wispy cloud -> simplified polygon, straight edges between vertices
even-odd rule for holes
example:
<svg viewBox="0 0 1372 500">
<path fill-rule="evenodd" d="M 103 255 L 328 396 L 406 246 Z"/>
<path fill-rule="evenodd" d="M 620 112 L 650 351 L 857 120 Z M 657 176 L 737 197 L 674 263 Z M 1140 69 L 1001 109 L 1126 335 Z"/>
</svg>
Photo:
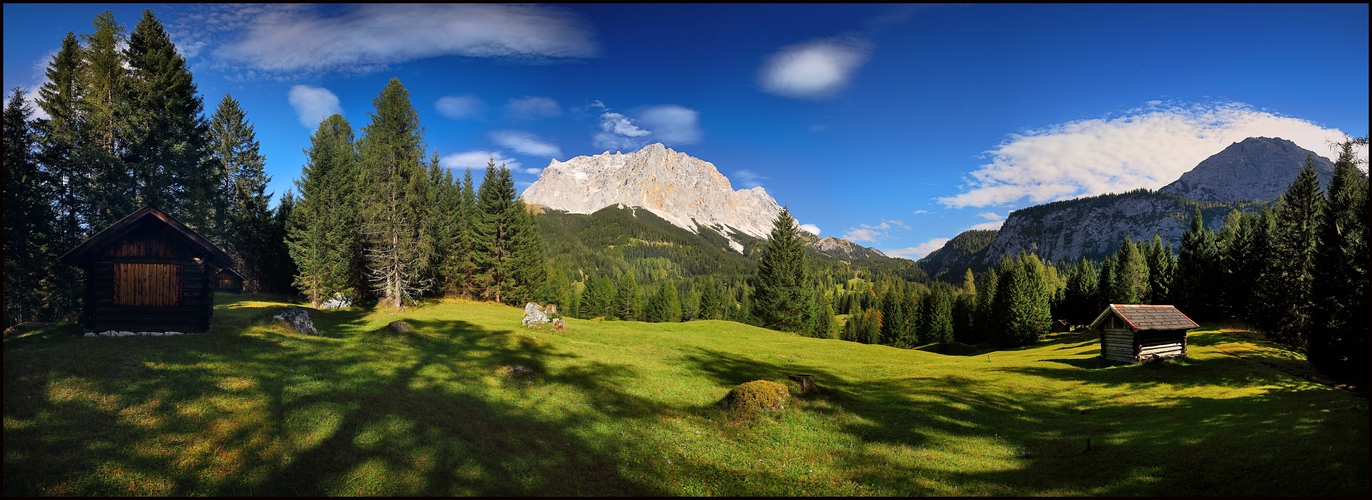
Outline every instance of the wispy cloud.
<svg viewBox="0 0 1372 500">
<path fill-rule="evenodd" d="M 519 120 L 535 120 L 560 116 L 562 112 L 561 108 L 554 99 L 545 97 L 531 96 L 515 99 L 511 99 L 505 107 L 507 117 Z"/>
<path fill-rule="evenodd" d="M 505 148 L 509 148 L 521 154 L 548 158 L 559 157 L 562 153 L 559 147 L 529 132 L 517 130 L 498 130 L 490 133 L 491 139 L 498 145 Z"/>
<path fill-rule="evenodd" d="M 1005 217 L 993 212 L 980 212 L 977 216 L 987 220 L 996 221 L 1005 219 L 1003 218 Z"/>
<path fill-rule="evenodd" d="M 892 257 L 906 258 L 912 260 L 917 260 L 943 247 L 951 239 L 947 238 L 935 238 L 916 246 L 898 249 L 884 250 L 880 250 L 885 254 Z"/>
<path fill-rule="evenodd" d="M 935 213 L 930 211 L 922 209 L 921 209 L 911 212 L 914 214 L 919 215 L 930 214 Z"/>
<path fill-rule="evenodd" d="M 760 182 L 769 178 L 747 169 L 743 169 L 734 173 L 733 180 L 743 188 L 753 188 L 761 185 Z"/>
<path fill-rule="evenodd" d="M 870 54 L 872 44 L 864 38 L 852 37 L 841 37 L 813 40 L 781 48 L 768 59 L 759 72 L 758 83 L 763 90 L 778 95 L 795 98 L 818 99 L 832 97 L 846 86 L 857 69 L 865 63 Z"/>
<path fill-rule="evenodd" d="M 655 139 L 669 145 L 684 144 L 696 144 L 701 140 L 702 134 L 698 123 L 699 115 L 697 111 L 677 105 L 660 105 L 647 108 L 638 114 L 640 121 L 646 126 L 650 128 Z"/>
<path fill-rule="evenodd" d="M 439 56 L 490 57 L 533 61 L 596 57 L 600 49 L 591 30 L 575 13 L 563 8 L 532 5 L 458 4 L 366 4 L 342 6 L 282 5 L 200 9 L 188 15 L 198 17 L 206 33 L 198 34 L 184 28 L 175 30 L 179 39 L 185 40 L 187 53 L 198 53 L 206 49 L 221 61 L 264 72 L 325 71 L 337 70 L 360 73 L 374 72 L 394 63 Z"/>
<path fill-rule="evenodd" d="M 911 228 L 900 220 L 884 220 L 879 224 L 875 225 L 861 224 L 856 228 L 852 228 L 841 237 L 855 243 L 868 242 L 877 243 L 889 236 L 889 231 L 896 228 L 909 230 Z"/>
<path fill-rule="evenodd" d="M 1005 222 L 1003 219 L 995 221 L 980 223 L 973 225 L 967 229 L 974 230 L 999 230 Z"/>
<path fill-rule="evenodd" d="M 445 96 L 438 99 L 435 103 L 435 109 L 441 115 L 448 118 L 457 120 L 477 118 L 481 115 L 485 106 L 483 102 L 477 97 L 469 95 L 458 95 L 454 96 Z"/>
<path fill-rule="evenodd" d="M 819 227 L 813 224 L 800 224 L 799 228 L 817 236 L 821 235 L 821 231 Z"/>
<path fill-rule="evenodd" d="M 507 157 L 500 151 L 473 150 L 465 152 L 455 153 L 441 158 L 440 165 L 447 168 L 457 169 L 461 168 L 474 169 L 484 169 L 492 158 L 496 166 L 503 164 L 512 171 L 523 171 L 521 163 L 517 160 Z"/>
<path fill-rule="evenodd" d="M 942 205 L 953 208 L 1001 205 L 1025 199 L 1037 203 L 1143 188 L 1156 189 L 1172 182 L 1206 158 L 1243 139 L 1256 136 L 1281 137 L 1326 157 L 1333 156 L 1327 142 L 1342 140 L 1344 132 L 1304 120 L 1255 109 L 1241 102 L 1183 106 L 1150 101 L 1145 107 L 1131 110 L 1117 117 L 1074 121 L 1014 135 L 985 154 L 991 160 L 971 173 L 960 194 L 937 199 Z M 1368 150 L 1363 147 L 1360 156 L 1366 159 Z"/>
<path fill-rule="evenodd" d="M 293 85 L 288 92 L 288 101 L 295 110 L 302 125 L 311 130 L 315 130 L 321 121 L 334 114 L 342 114 L 339 98 L 329 90 L 324 88 L 305 85 Z"/>
</svg>

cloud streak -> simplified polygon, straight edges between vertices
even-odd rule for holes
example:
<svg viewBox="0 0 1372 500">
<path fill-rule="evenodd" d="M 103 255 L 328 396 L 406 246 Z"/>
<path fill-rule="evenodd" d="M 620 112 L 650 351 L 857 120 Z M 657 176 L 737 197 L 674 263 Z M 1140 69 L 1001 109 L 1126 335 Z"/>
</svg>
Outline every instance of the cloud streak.
<svg viewBox="0 0 1372 500">
<path fill-rule="evenodd" d="M 853 75 L 868 59 L 871 51 L 871 43 L 865 39 L 852 37 L 813 40 L 781 48 L 765 62 L 758 75 L 758 85 L 767 92 L 786 97 L 808 99 L 825 99 L 833 96 L 846 87 Z"/>
<path fill-rule="evenodd" d="M 295 110 L 301 124 L 310 130 L 315 130 L 321 121 L 334 114 L 342 114 L 339 98 L 328 89 L 303 85 L 293 85 L 288 92 L 288 101 Z"/>
<path fill-rule="evenodd" d="M 881 224 L 875 225 L 861 224 L 856 228 L 852 228 L 841 237 L 855 243 L 867 242 L 877 243 L 889 236 L 889 230 L 898 228 L 908 230 L 911 228 L 900 220 L 882 220 Z"/>
<path fill-rule="evenodd" d="M 1333 156 L 1327 142 L 1343 140 L 1345 133 L 1304 120 L 1257 110 L 1241 103 L 1180 106 L 1151 101 L 1146 107 L 1130 110 L 1119 117 L 1079 120 L 1013 135 L 984 155 L 990 159 L 970 174 L 959 194 L 937 199 L 944 206 L 954 208 L 1004 205 L 1026 199 L 1034 204 L 1141 188 L 1157 189 L 1171 182 L 1208 157 L 1245 138 L 1260 136 L 1284 138 L 1325 157 Z M 1362 148 L 1360 157 L 1367 158 L 1367 148 Z"/>
<path fill-rule="evenodd" d="M 821 235 L 821 231 L 819 227 L 813 224 L 799 224 L 799 228 L 817 236 Z"/>
<path fill-rule="evenodd" d="M 912 260 L 917 260 L 943 247 L 951 238 L 935 238 L 915 246 L 898 249 L 884 250 L 880 250 L 885 254 L 892 257 L 906 258 Z"/>
<path fill-rule="evenodd" d="M 498 145 L 505 148 L 509 148 L 521 154 L 549 158 L 561 156 L 562 152 L 559 147 L 529 132 L 517 130 L 498 130 L 490 133 L 491 139 Z"/>
<path fill-rule="evenodd" d="M 484 103 L 479 99 L 474 96 L 468 95 L 459 95 L 457 96 L 445 96 L 438 99 L 435 103 L 435 109 L 441 115 L 450 119 L 459 120 L 476 118 L 480 116 L 484 107 Z"/>
<path fill-rule="evenodd" d="M 229 38 L 210 51 L 218 60 L 260 71 L 275 72 L 339 70 L 366 73 L 383 69 L 389 64 L 440 56 L 455 56 L 515 59 L 536 61 L 599 56 L 599 46 L 587 24 L 565 9 L 535 5 L 447 4 L 335 6 L 272 6 L 253 8 L 244 13 L 230 14 L 213 10 L 197 13 L 217 36 L 187 36 L 188 51 L 198 53 L 221 38 Z"/>
<path fill-rule="evenodd" d="M 487 165 L 489 160 L 493 159 L 496 166 L 503 164 L 512 171 L 524 171 L 520 162 L 514 159 L 507 157 L 500 151 L 476 150 L 451 154 L 440 159 L 440 166 L 453 169 L 484 169 Z"/>
<path fill-rule="evenodd" d="M 536 120 L 560 116 L 562 111 L 559 105 L 551 98 L 535 96 L 526 96 L 518 99 L 511 99 L 505 107 L 507 117 L 519 120 Z"/>
<path fill-rule="evenodd" d="M 769 178 L 747 169 L 743 169 L 735 172 L 733 178 L 738 184 L 744 188 L 751 188 L 761 186 L 760 182 Z"/>
</svg>

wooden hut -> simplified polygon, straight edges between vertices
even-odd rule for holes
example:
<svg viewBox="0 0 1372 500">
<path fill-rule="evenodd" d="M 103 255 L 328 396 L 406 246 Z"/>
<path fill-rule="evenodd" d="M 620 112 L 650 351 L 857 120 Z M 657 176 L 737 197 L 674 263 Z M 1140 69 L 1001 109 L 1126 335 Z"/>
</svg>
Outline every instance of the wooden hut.
<svg viewBox="0 0 1372 500">
<path fill-rule="evenodd" d="M 214 277 L 221 269 L 233 266 L 232 259 L 214 244 L 156 208 L 146 206 L 96 234 L 61 257 L 61 262 L 84 269 L 86 278 L 82 324 L 90 331 L 114 330 L 203 332 L 209 329 L 212 317 Z"/>
<path fill-rule="evenodd" d="M 243 285 L 245 278 L 234 269 L 226 267 L 218 272 L 214 278 L 214 290 L 220 292 L 225 292 L 238 294 L 243 292 Z"/>
<path fill-rule="evenodd" d="M 1186 356 L 1186 331 L 1199 325 L 1171 305 L 1148 305 L 1112 304 L 1091 323 L 1089 329 L 1101 331 L 1101 356 L 1109 360 L 1132 363 L 1154 359 Z"/>
<path fill-rule="evenodd" d="M 1058 319 L 1053 321 L 1050 325 L 1050 332 L 1056 333 L 1063 332 L 1069 332 L 1071 329 L 1071 324 L 1066 320 L 1062 319 Z"/>
</svg>

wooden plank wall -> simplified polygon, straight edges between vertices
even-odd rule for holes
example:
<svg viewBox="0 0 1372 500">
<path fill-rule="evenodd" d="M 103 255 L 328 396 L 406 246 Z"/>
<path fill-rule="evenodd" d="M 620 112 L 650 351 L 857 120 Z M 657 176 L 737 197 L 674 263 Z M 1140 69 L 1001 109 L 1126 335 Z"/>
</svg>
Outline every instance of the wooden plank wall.
<svg viewBox="0 0 1372 500">
<path fill-rule="evenodd" d="M 87 276 L 86 324 L 92 330 L 169 331 L 200 332 L 208 330 L 213 307 L 212 292 L 213 278 L 210 268 L 193 260 L 197 256 L 182 243 L 172 238 L 164 227 L 153 231 L 135 231 L 108 247 L 91 263 Z"/>
<path fill-rule="evenodd" d="M 1134 344 L 1134 331 L 1126 329 L 1104 329 L 1101 337 L 1102 347 L 1102 356 L 1108 360 L 1132 363 L 1137 361 L 1137 355 Z"/>
</svg>

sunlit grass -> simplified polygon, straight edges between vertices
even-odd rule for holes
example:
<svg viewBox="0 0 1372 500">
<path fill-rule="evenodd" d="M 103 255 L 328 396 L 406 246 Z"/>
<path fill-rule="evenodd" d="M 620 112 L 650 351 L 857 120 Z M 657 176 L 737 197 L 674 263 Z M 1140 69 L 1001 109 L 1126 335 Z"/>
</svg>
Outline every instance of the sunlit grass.
<svg viewBox="0 0 1372 500">
<path fill-rule="evenodd" d="M 1152 365 L 1120 366 L 1099 360 L 1099 344 L 1087 334 L 1058 334 L 1033 347 L 963 357 L 806 338 L 720 321 L 661 324 L 567 320 L 566 332 L 520 328 L 520 308 L 448 299 L 405 310 L 311 311 L 321 336 L 302 335 L 270 319 L 287 305 L 267 297 L 222 295 L 211 334 L 172 337 L 84 338 L 76 326 L 56 325 L 4 339 L 4 490 L 7 495 L 1327 495 L 1361 496 L 1368 492 L 1368 400 L 1298 377 L 1303 358 L 1239 329 L 1200 329 L 1190 335 L 1190 358 Z M 781 381 L 795 373 L 813 374 L 822 392 L 793 398 L 784 409 L 751 421 L 733 418 L 717 402 L 738 383 L 759 379 Z M 410 334 L 393 334 L 384 326 L 401 318 L 414 328 Z"/>
</svg>

